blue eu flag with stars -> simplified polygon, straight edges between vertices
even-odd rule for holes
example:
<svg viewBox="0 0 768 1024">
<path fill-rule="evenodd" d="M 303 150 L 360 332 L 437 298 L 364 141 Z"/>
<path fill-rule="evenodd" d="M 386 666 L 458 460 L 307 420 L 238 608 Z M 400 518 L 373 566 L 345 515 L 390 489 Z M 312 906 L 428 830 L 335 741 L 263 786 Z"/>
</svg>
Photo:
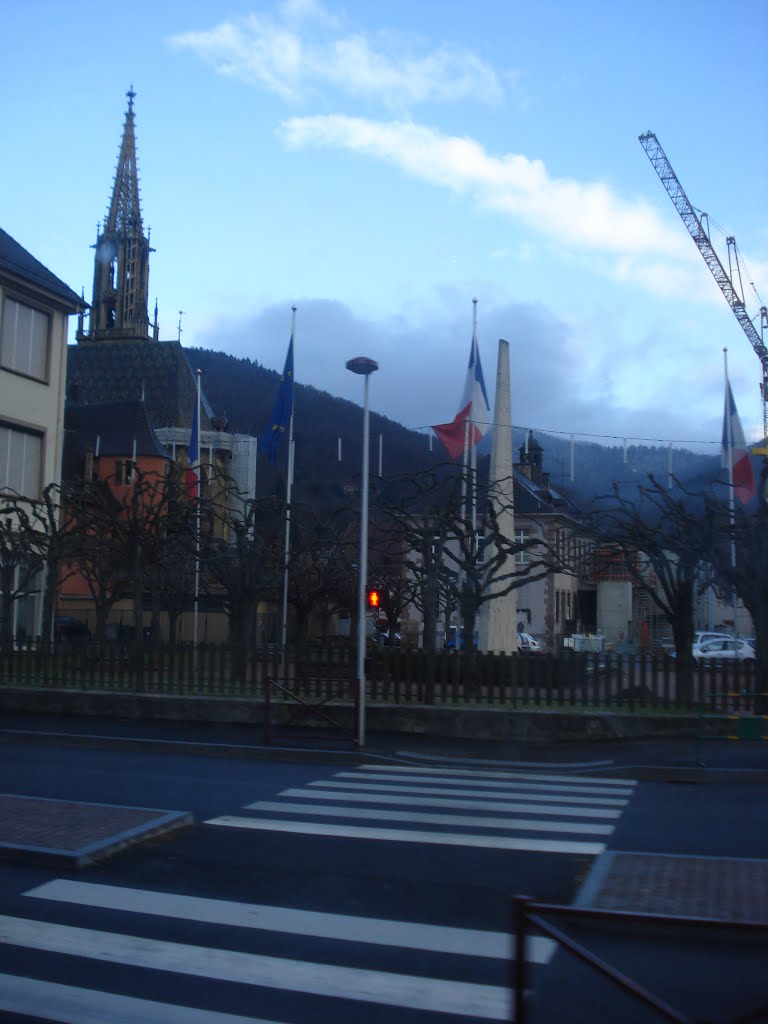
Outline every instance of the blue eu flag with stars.
<svg viewBox="0 0 768 1024">
<path fill-rule="evenodd" d="M 293 409 L 294 379 L 293 352 L 293 337 L 291 335 L 284 369 L 278 389 L 270 424 L 259 439 L 259 444 L 266 457 L 271 464 L 276 465 L 277 453 L 280 442 L 288 428 Z"/>
</svg>

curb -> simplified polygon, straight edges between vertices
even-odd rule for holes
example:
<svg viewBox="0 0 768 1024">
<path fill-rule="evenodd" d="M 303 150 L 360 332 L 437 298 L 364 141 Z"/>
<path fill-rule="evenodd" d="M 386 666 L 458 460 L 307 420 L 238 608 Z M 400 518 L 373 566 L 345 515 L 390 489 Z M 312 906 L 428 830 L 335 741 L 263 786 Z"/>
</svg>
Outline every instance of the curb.
<svg viewBox="0 0 768 1024">
<path fill-rule="evenodd" d="M 100 749 L 120 748 L 124 750 L 220 758 L 243 758 L 268 761 L 337 764 L 367 764 L 392 763 L 428 766 L 437 764 L 459 766 L 480 770 L 505 769 L 596 775 L 608 773 L 613 777 L 677 784 L 701 784 L 711 782 L 768 782 L 768 768 L 720 768 L 703 765 L 624 764 L 603 760 L 591 762 L 517 761 L 401 751 L 386 753 L 351 747 L 346 749 L 323 746 L 274 746 L 216 743 L 193 740 L 85 734 L 80 733 L 0 729 L 0 742 L 20 741 L 41 744 Z"/>
<path fill-rule="evenodd" d="M 7 824 L 0 830 L 0 859 L 63 868 L 82 868 L 111 857 L 130 846 L 192 825 L 195 817 L 189 812 L 93 803 L 7 794 L 0 794 Z"/>
</svg>

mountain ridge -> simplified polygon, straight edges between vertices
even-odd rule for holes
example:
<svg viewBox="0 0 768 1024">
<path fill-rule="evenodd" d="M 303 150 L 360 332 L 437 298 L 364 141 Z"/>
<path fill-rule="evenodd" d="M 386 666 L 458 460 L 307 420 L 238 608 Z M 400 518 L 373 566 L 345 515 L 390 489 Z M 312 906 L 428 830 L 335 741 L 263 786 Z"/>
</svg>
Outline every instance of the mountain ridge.
<svg viewBox="0 0 768 1024">
<path fill-rule="evenodd" d="M 359 478 L 361 461 L 362 410 L 360 405 L 297 381 L 294 399 L 295 478 L 299 499 L 342 499 L 349 485 Z M 670 453 L 668 447 L 629 445 L 626 449 L 584 441 L 573 441 L 573 481 L 571 477 L 571 440 L 539 432 L 535 437 L 543 451 L 543 470 L 549 474 L 550 485 L 584 508 L 597 497 L 612 492 L 614 482 L 636 486 L 647 481 L 650 473 L 660 481 L 668 479 Z M 217 414 L 226 417 L 229 431 L 257 436 L 268 427 L 281 374 L 251 359 L 200 348 L 184 348 L 191 366 L 202 371 L 204 392 Z M 371 455 L 370 470 L 372 477 L 379 474 L 379 463 L 384 477 L 419 472 L 449 460 L 438 441 L 372 410 L 370 414 Z M 672 477 L 691 490 L 708 488 L 721 475 L 719 456 L 704 455 L 680 448 L 672 449 Z M 259 460 L 259 491 L 273 486 L 284 473 L 285 452 L 280 452 L 276 469 Z M 518 462 L 520 449 L 524 447 L 526 430 L 513 428 L 513 456 Z M 490 434 L 477 447 L 481 458 L 490 452 Z"/>
</svg>

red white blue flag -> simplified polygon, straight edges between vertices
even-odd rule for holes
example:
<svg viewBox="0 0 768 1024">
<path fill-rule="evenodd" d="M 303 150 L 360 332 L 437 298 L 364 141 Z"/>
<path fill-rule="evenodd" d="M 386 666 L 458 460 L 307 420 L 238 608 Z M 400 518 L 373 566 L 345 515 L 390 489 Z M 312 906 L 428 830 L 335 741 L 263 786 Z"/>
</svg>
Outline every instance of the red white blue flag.
<svg viewBox="0 0 768 1024">
<path fill-rule="evenodd" d="M 459 410 L 451 423 L 432 426 L 432 429 L 445 448 L 451 458 L 459 455 L 475 446 L 489 430 L 491 421 L 490 406 L 484 381 L 476 337 L 473 337 L 467 376 Z"/>
<path fill-rule="evenodd" d="M 756 496 L 756 484 L 749 449 L 746 443 L 729 382 L 726 376 L 726 387 L 722 447 L 722 466 L 730 471 L 730 483 L 736 496 L 742 504 L 746 504 Z"/>
</svg>

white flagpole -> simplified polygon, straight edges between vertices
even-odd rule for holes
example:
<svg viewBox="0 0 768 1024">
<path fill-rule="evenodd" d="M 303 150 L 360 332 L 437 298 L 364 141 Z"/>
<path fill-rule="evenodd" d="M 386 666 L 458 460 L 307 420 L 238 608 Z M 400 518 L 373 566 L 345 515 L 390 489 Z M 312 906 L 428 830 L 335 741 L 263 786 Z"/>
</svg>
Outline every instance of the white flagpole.
<svg viewBox="0 0 768 1024">
<path fill-rule="evenodd" d="M 472 550 L 472 555 L 476 553 L 477 504 L 476 485 L 477 445 L 473 444 L 471 451 L 470 480 L 471 492 L 470 496 L 471 506 Z M 475 372 L 476 377 L 479 358 L 477 340 L 477 299 L 473 299 L 473 334 L 472 338 Z M 470 422 L 474 425 L 476 413 L 474 409 L 474 384 L 473 386 L 473 401 L 470 414 Z"/>
<path fill-rule="evenodd" d="M 463 474 L 462 479 L 462 529 L 466 529 L 468 516 L 471 524 L 471 534 L 469 540 L 469 553 L 475 554 L 475 533 L 476 507 L 473 475 L 476 464 L 476 453 L 473 445 L 472 452 L 472 460 L 470 456 L 469 433 L 473 420 L 474 408 L 474 387 L 473 385 L 471 405 L 464 426 Z M 476 335 L 476 317 L 477 301 L 475 297 L 473 304 L 472 354 L 470 364 L 476 373 L 476 361 L 478 357 Z M 460 639 L 457 635 L 457 652 L 460 648 Z M 466 574 L 463 574 L 459 582 L 463 585 Z M 462 635 L 463 633 L 463 617 L 460 613 Z"/>
<path fill-rule="evenodd" d="M 727 347 L 723 348 L 724 356 L 725 392 L 725 413 L 728 479 L 729 489 L 729 516 L 731 532 L 730 550 L 731 554 L 731 567 L 735 570 L 736 562 L 735 539 L 734 533 L 735 519 L 733 473 L 732 427 L 731 404 L 731 396 L 728 377 L 727 354 Z M 735 588 L 732 592 L 733 627 L 735 636 L 737 635 L 736 602 L 737 602 Z"/>
<path fill-rule="evenodd" d="M 201 433 L 200 416 L 201 370 L 197 369 L 196 393 L 197 450 L 196 482 L 195 488 L 196 504 L 195 531 L 196 538 L 195 547 L 195 571 L 194 594 L 193 630 L 193 674 L 197 669 L 197 654 L 199 602 L 200 560 L 200 536 L 201 512 L 200 508 L 201 490 Z"/>
<path fill-rule="evenodd" d="M 291 505 L 294 468 L 294 408 L 293 397 L 295 385 L 295 371 L 292 386 L 292 397 L 289 421 L 288 446 L 288 462 L 286 492 L 284 563 L 282 604 L 281 659 L 281 674 L 285 678 L 286 669 L 288 609 L 289 569 L 291 515 Z M 295 368 L 295 325 L 296 307 L 292 306 L 291 341 L 293 345 L 294 361 Z"/>
<path fill-rule="evenodd" d="M 465 524 L 468 516 L 467 502 L 470 506 L 470 516 L 474 519 L 473 495 L 469 486 L 470 456 L 469 433 L 473 418 L 474 409 L 472 400 L 469 412 L 464 424 L 463 474 L 462 483 L 462 518 Z M 471 356 L 470 365 L 474 365 L 476 370 L 477 349 L 476 336 L 476 315 L 477 299 L 473 299 L 473 324 Z"/>
</svg>

